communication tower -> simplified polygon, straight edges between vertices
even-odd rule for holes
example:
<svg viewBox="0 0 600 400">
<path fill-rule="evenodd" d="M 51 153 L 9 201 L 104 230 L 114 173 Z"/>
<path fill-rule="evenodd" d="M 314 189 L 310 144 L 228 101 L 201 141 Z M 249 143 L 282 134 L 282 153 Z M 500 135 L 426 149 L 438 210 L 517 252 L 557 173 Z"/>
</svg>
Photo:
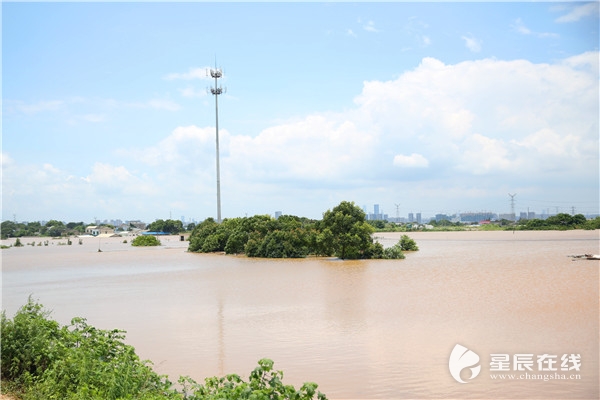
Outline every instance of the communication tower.
<svg viewBox="0 0 600 400">
<path fill-rule="evenodd" d="M 510 203 L 511 201 L 511 214 L 513 218 L 513 222 L 514 221 L 516 220 L 515 207 L 515 202 L 514 197 L 518 194 L 509 194 L 511 193 L 507 194 L 511 197 Z"/>
<path fill-rule="evenodd" d="M 215 69 L 210 68 L 207 72 L 207 77 L 209 73 L 211 77 L 215 79 L 215 86 L 210 88 L 210 92 L 215 96 L 215 104 L 216 126 L 216 172 L 217 194 L 217 222 L 221 224 L 221 208 L 220 185 L 219 141 L 218 107 L 218 95 L 226 92 L 226 88 L 225 91 L 222 86 L 218 86 L 218 79 L 222 78 L 223 74 L 222 70 L 216 67 L 216 60 L 215 62 Z"/>
</svg>

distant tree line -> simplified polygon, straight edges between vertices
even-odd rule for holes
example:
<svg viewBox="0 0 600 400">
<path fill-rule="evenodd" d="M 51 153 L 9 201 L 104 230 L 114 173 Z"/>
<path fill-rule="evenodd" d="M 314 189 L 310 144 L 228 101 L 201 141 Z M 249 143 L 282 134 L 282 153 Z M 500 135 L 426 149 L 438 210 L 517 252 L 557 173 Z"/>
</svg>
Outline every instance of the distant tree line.
<svg viewBox="0 0 600 400">
<path fill-rule="evenodd" d="M 0 226 L 1 232 L 1 238 L 4 239 L 11 237 L 36 236 L 43 236 L 58 237 L 68 235 L 75 235 L 84 234 L 86 226 L 90 225 L 82 222 L 70 222 L 66 224 L 61 221 L 51 220 L 43 225 L 39 222 L 21 222 L 19 223 L 7 220 L 2 222 Z"/>
<path fill-rule="evenodd" d="M 366 221 L 364 212 L 352 202 L 343 201 L 331 210 L 324 212 L 322 220 L 312 220 L 289 215 L 283 215 L 276 219 L 266 215 L 258 215 L 250 217 L 226 219 L 220 224 L 210 217 L 195 227 L 190 237 L 189 252 L 224 252 L 228 254 L 244 254 L 250 257 L 283 258 L 302 258 L 309 255 L 324 256 L 334 256 L 345 259 L 403 258 L 401 245 L 386 249 L 379 243 L 374 241 L 372 235 L 374 228 Z"/>
<path fill-rule="evenodd" d="M 169 219 L 165 220 L 159 219 L 147 225 L 147 230 L 153 232 L 162 232 L 172 234 L 176 234 L 185 231 L 185 229 L 181 220 L 175 220 Z M 196 225 L 192 225 L 192 228 Z"/>
<path fill-rule="evenodd" d="M 521 220 L 517 223 L 516 228 L 522 230 L 557 230 L 580 229 L 585 229 L 589 230 L 600 229 L 600 216 L 588 221 L 583 214 L 572 215 L 564 213 L 560 213 L 556 215 L 551 216 L 546 219 L 537 219 Z"/>
<path fill-rule="evenodd" d="M 0 234 L 2 239 L 6 239 L 12 237 L 32 237 L 41 236 L 58 237 L 84 234 L 87 227 L 93 225 L 88 223 L 80 222 L 73 222 L 65 223 L 61 221 L 51 220 L 42 225 L 40 222 L 17 222 L 6 220 L 1 223 L 0 228 Z M 195 228 L 195 224 L 191 223 L 184 227 L 182 222 L 179 220 L 166 219 L 166 220 L 159 219 L 148 225 L 147 229 L 151 231 L 163 232 L 171 234 L 175 234 L 186 231 L 191 231 Z M 112 224 L 101 224 L 100 226 L 115 228 Z M 127 229 L 133 229 L 134 227 L 131 223 Z"/>
</svg>

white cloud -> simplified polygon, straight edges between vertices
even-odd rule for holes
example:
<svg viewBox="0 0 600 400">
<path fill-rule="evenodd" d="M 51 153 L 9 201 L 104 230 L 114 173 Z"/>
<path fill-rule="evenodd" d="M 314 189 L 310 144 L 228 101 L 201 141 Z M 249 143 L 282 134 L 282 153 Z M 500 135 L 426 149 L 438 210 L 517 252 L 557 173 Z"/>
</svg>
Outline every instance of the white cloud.
<svg viewBox="0 0 600 400">
<path fill-rule="evenodd" d="M 170 100 L 160 99 L 154 99 L 148 101 L 147 104 L 150 108 L 157 109 L 162 109 L 170 111 L 176 111 L 180 109 L 180 105 Z"/>
<path fill-rule="evenodd" d="M 206 90 L 198 91 L 195 89 L 191 87 L 186 87 L 188 88 L 179 89 L 179 93 L 180 92 L 182 96 L 192 98 L 208 96 Z"/>
<path fill-rule="evenodd" d="M 369 21 L 363 25 L 363 29 L 366 31 L 374 33 L 377 33 L 381 31 L 375 27 L 375 24 L 372 20 Z"/>
<path fill-rule="evenodd" d="M 424 168 L 429 166 L 429 161 L 425 157 L 420 154 L 413 153 L 409 156 L 400 154 L 395 156 L 393 160 L 393 165 L 398 167 L 419 168 Z"/>
<path fill-rule="evenodd" d="M 519 18 L 515 20 L 511 26 L 513 30 L 524 35 L 528 35 L 532 33 L 530 29 L 525 26 L 523 22 L 520 18 Z"/>
<path fill-rule="evenodd" d="M 153 146 L 138 150 L 120 150 L 119 154 L 132 156 L 137 160 L 147 165 L 156 167 L 161 166 L 166 169 L 173 168 L 187 168 L 192 161 L 194 165 L 204 165 L 206 159 L 212 155 L 211 150 L 214 151 L 215 139 L 215 128 L 200 128 L 195 126 L 177 127 L 169 136 Z M 229 135 L 227 131 L 222 129 L 219 133 L 221 143 L 226 145 L 229 139 Z"/>
<path fill-rule="evenodd" d="M 520 18 L 518 18 L 511 24 L 511 28 L 518 33 L 525 35 L 531 35 L 535 36 L 539 38 L 556 38 L 560 36 L 556 33 L 546 32 L 535 32 L 528 28 Z"/>
<path fill-rule="evenodd" d="M 581 19 L 589 16 L 593 16 L 598 17 L 599 8 L 599 4 L 596 0 L 591 2 L 582 4 L 581 3 L 577 3 L 572 7 L 568 13 L 556 19 L 556 22 L 561 23 L 577 22 Z"/>
<path fill-rule="evenodd" d="M 329 182 L 363 172 L 364 161 L 370 158 L 374 137 L 368 132 L 361 131 L 354 122 L 339 119 L 340 115 L 312 115 L 300 120 L 268 128 L 255 137 L 243 136 L 232 136 L 229 150 L 229 165 L 237 171 L 245 180 L 258 181 L 274 180 L 278 182 L 286 181 L 290 182 L 299 181 L 316 183 Z"/>
<path fill-rule="evenodd" d="M 171 73 L 167 74 L 164 78 L 166 80 L 182 80 L 205 79 L 210 79 L 210 75 L 206 72 L 209 71 L 211 67 L 201 67 L 199 68 L 189 68 L 188 72 L 180 73 Z"/>
<path fill-rule="evenodd" d="M 516 164 L 510 157 L 509 153 L 503 140 L 487 137 L 480 134 L 473 134 L 466 138 L 466 140 L 460 144 L 460 149 L 461 153 L 455 167 L 457 170 L 467 172 L 476 175 L 484 175 L 490 173 L 496 173 L 506 171 L 514 171 Z"/>
<path fill-rule="evenodd" d="M 431 38 L 424 32 L 429 28 L 429 25 L 423 21 L 414 16 L 410 17 L 404 27 L 405 32 L 416 41 L 419 46 L 424 47 L 431 46 L 432 42 Z"/>
<path fill-rule="evenodd" d="M 353 32 L 353 30 L 351 29 L 347 29 L 346 34 L 347 36 L 356 37 L 358 36 Z"/>
<path fill-rule="evenodd" d="M 598 178 L 598 52 L 589 52 L 550 64 L 537 64 L 524 60 L 507 61 L 487 59 L 448 64 L 434 58 L 424 58 L 418 66 L 390 81 L 366 81 L 352 108 L 344 111 L 306 115 L 272 126 L 253 136 L 220 129 L 221 179 L 224 215 L 272 212 L 277 209 L 300 215 L 311 210 L 322 210 L 344 199 L 359 203 L 375 201 L 393 204 L 398 193 L 403 193 L 405 203 L 425 204 L 431 200 L 426 196 L 455 195 L 457 202 L 480 201 L 509 191 L 546 193 L 563 184 L 588 188 Z M 74 174 L 51 165 L 23 166 L 3 153 L 3 165 L 6 211 L 19 213 L 20 207 L 35 207 L 31 198 L 53 201 L 91 213 L 102 212 L 120 217 L 118 210 L 154 210 L 173 207 L 176 214 L 203 217 L 213 214 L 215 190 L 215 127 L 180 126 L 165 135 L 164 139 L 143 148 L 118 150 L 121 162 L 98 162 L 80 179 L 73 179 Z M 412 190 L 405 191 L 409 180 Z"/>
<path fill-rule="evenodd" d="M 171 111 L 177 111 L 182 107 L 177 103 L 167 98 L 154 98 L 149 100 L 141 101 L 136 101 L 132 102 L 128 101 L 123 101 L 112 99 L 107 99 L 102 101 L 104 106 L 113 109 L 127 108 L 142 109 L 151 109 Z"/>
<path fill-rule="evenodd" d="M 71 117 L 66 121 L 71 125 L 75 125 L 81 122 L 88 123 L 98 123 L 103 122 L 106 120 L 106 116 L 102 114 L 98 114 L 90 113 L 89 114 L 77 115 Z"/>
<path fill-rule="evenodd" d="M 48 112 L 57 111 L 61 109 L 65 106 L 65 102 L 61 100 L 48 100 L 40 101 L 32 103 L 28 103 L 21 101 L 14 101 L 6 100 L 5 103 L 9 112 L 23 113 L 31 115 L 32 114 L 36 114 L 42 112 Z"/>
<path fill-rule="evenodd" d="M 471 51 L 475 53 L 477 53 L 481 51 L 481 40 L 475 38 L 471 36 L 462 36 L 462 38 L 465 42 L 466 47 Z"/>
<path fill-rule="evenodd" d="M 6 167 L 10 166 L 14 161 L 7 153 L 3 152 L 1 154 L 1 164 L 3 169 Z"/>
</svg>

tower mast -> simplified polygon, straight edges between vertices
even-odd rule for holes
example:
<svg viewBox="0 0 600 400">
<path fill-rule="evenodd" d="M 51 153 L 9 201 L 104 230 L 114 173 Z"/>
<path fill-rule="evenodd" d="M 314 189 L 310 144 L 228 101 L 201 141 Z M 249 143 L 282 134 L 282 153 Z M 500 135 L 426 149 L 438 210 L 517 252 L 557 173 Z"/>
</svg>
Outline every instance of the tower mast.
<svg viewBox="0 0 600 400">
<path fill-rule="evenodd" d="M 218 113 L 218 95 L 222 94 L 224 91 L 222 87 L 218 86 L 218 79 L 222 77 L 222 70 L 216 68 L 216 59 L 215 61 L 215 69 L 210 68 L 210 76 L 215 79 L 215 86 L 210 88 L 211 93 L 215 96 L 215 104 L 216 126 L 216 173 L 217 195 L 217 222 L 221 223 L 221 207 L 220 184 L 220 173 L 219 136 Z"/>
</svg>

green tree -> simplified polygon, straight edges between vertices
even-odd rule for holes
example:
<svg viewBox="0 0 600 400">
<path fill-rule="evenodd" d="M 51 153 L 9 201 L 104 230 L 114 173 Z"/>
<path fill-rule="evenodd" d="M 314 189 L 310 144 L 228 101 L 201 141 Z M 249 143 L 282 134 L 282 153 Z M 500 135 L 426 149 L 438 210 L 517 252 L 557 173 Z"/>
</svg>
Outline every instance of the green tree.
<svg viewBox="0 0 600 400">
<path fill-rule="evenodd" d="M 0 224 L 1 238 L 5 239 L 9 237 L 14 237 L 14 234 L 16 230 L 16 225 L 13 221 L 7 220 L 5 220 Z"/>
<path fill-rule="evenodd" d="M 219 225 L 213 218 L 208 218 L 202 222 L 195 227 L 194 230 L 190 236 L 190 243 L 188 247 L 188 251 L 193 252 L 200 252 L 213 251 L 211 250 L 203 250 L 212 247 L 208 245 L 204 246 L 207 239 L 216 232 Z"/>
<path fill-rule="evenodd" d="M 55 220 L 49 220 L 45 225 L 46 230 L 46 234 L 49 236 L 56 237 L 60 237 L 66 230 L 67 229 L 63 222 Z"/>
<path fill-rule="evenodd" d="M 147 226 L 147 230 L 154 232 L 164 232 L 170 234 L 176 234 L 184 231 L 183 223 L 179 220 L 174 220 L 170 219 L 166 220 L 158 219 Z"/>
<path fill-rule="evenodd" d="M 326 234 L 324 238 L 329 243 L 323 243 L 324 248 L 333 249 L 335 255 L 342 259 L 352 259 L 363 258 L 365 252 L 369 249 L 373 242 L 371 235 L 374 230 L 365 220 L 365 213 L 357 206 L 352 202 L 343 201 L 331 210 L 327 210 L 324 214 L 321 226 L 323 231 L 328 230 L 331 232 Z"/>
<path fill-rule="evenodd" d="M 596 217 L 596 218 L 591 220 L 587 220 L 583 227 L 583 228 L 587 230 L 591 230 L 600 229 L 600 217 Z"/>
</svg>

